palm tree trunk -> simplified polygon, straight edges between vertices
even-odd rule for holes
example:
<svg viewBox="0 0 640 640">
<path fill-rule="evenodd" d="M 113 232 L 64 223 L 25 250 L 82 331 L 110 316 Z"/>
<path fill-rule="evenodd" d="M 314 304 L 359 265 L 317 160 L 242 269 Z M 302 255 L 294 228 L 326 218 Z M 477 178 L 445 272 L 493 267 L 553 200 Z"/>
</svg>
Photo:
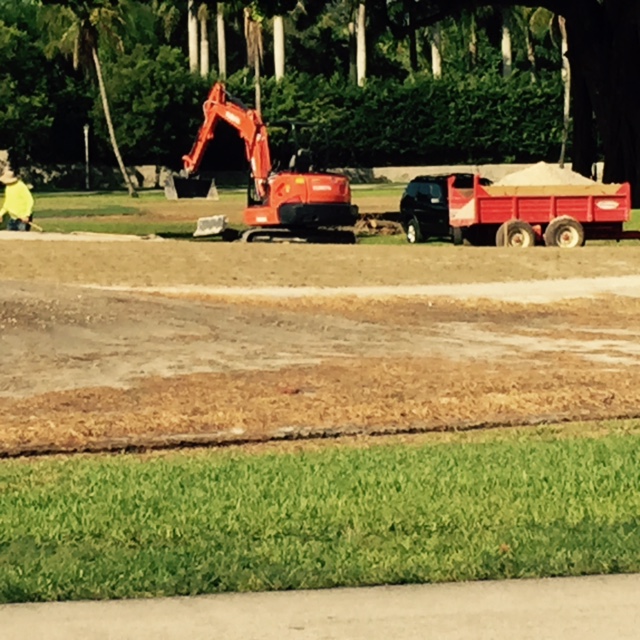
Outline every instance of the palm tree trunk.
<svg viewBox="0 0 640 640">
<path fill-rule="evenodd" d="M 261 115 L 261 80 L 260 63 L 260 59 L 257 55 L 254 59 L 254 69 L 255 91 L 255 108 L 257 112 Z"/>
<path fill-rule="evenodd" d="M 210 70 L 210 55 L 207 18 L 206 13 L 203 12 L 199 17 L 200 27 L 200 72 L 202 77 L 208 77 Z"/>
<path fill-rule="evenodd" d="M 353 84 L 357 84 L 357 75 L 356 30 L 355 22 L 353 20 L 348 23 L 349 45 L 349 79 Z"/>
<path fill-rule="evenodd" d="M 563 121 L 562 142 L 559 163 L 560 167 L 564 167 L 568 140 L 571 114 L 570 112 L 571 102 L 571 73 L 570 64 L 567 56 L 568 48 L 568 43 L 565 18 L 558 15 L 558 23 L 562 39 L 561 45 L 562 55 L 562 77 L 564 92 L 564 102 Z"/>
<path fill-rule="evenodd" d="M 273 17 L 274 56 L 275 78 L 278 81 L 284 78 L 285 72 L 285 45 L 284 20 L 282 15 L 277 15 Z"/>
<path fill-rule="evenodd" d="M 227 73 L 226 39 L 224 17 L 224 4 L 218 1 L 216 19 L 217 29 L 218 66 L 218 72 L 221 79 L 226 79 Z"/>
<path fill-rule="evenodd" d="M 536 75 L 537 67 L 536 57 L 530 30 L 529 25 L 525 23 L 524 28 L 525 41 L 527 52 L 527 56 L 530 66 L 531 82 L 536 83 L 537 79 Z"/>
<path fill-rule="evenodd" d="M 439 23 L 436 23 L 429 31 L 429 36 L 431 48 L 432 62 L 432 74 L 435 79 L 442 79 L 442 42 L 441 27 Z"/>
<path fill-rule="evenodd" d="M 502 39 L 501 44 L 503 68 L 502 69 L 503 77 L 508 78 L 512 75 L 513 65 L 512 42 L 511 34 L 509 9 L 506 8 L 502 10 Z"/>
<path fill-rule="evenodd" d="M 409 32 L 408 36 L 409 44 L 409 55 L 411 72 L 418 72 L 418 63 L 417 40 L 416 35 L 415 20 L 413 15 L 413 11 L 409 11 Z"/>
<path fill-rule="evenodd" d="M 366 66 L 367 62 L 366 41 L 366 7 L 363 1 L 358 5 L 357 24 L 356 32 L 357 42 L 357 58 L 356 62 L 357 68 L 357 82 L 358 86 L 364 86 L 366 78 Z"/>
<path fill-rule="evenodd" d="M 470 10 L 469 21 L 469 40 L 468 47 L 470 63 L 470 70 L 476 69 L 478 56 L 478 46 L 477 27 L 475 14 L 473 10 Z"/>
<path fill-rule="evenodd" d="M 190 72 L 197 73 L 198 69 L 198 24 L 195 9 L 195 0 L 188 0 L 188 43 L 189 65 Z"/>
<path fill-rule="evenodd" d="M 101 66 L 97 50 L 94 46 L 92 49 L 92 56 L 96 71 L 102 103 L 102 105 L 111 142 L 118 164 L 129 193 L 130 197 L 139 197 L 126 171 L 119 149 L 111 117 L 109 104 L 106 89 L 104 83 Z"/>
<path fill-rule="evenodd" d="M 254 70 L 255 94 L 255 109 L 260 115 L 261 111 L 261 66 L 263 51 L 262 27 L 260 22 L 255 20 L 252 11 L 251 7 L 245 7 L 243 11 L 244 19 L 244 30 L 247 49 L 247 66 L 250 68 L 252 64 Z"/>
</svg>

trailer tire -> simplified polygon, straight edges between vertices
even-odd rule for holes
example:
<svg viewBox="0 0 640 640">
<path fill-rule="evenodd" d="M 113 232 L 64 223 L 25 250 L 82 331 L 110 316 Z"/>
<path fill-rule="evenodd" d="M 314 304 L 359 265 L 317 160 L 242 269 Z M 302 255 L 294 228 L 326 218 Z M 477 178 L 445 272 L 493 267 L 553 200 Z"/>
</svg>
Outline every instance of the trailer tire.
<svg viewBox="0 0 640 640">
<path fill-rule="evenodd" d="M 414 217 L 408 222 L 406 234 L 407 240 L 410 244 L 415 244 L 423 242 L 423 235 L 418 220 Z"/>
<path fill-rule="evenodd" d="M 451 233 L 454 246 L 462 246 L 464 238 L 463 233 L 463 229 L 460 227 L 452 227 Z"/>
<path fill-rule="evenodd" d="M 531 247 L 535 245 L 535 233 L 531 225 L 520 220 L 512 220 L 502 224 L 498 229 L 496 236 L 496 246 L 503 246 L 523 248 Z"/>
<path fill-rule="evenodd" d="M 581 223 L 574 219 L 568 216 L 563 216 L 553 220 L 547 227 L 544 233 L 544 241 L 546 246 L 565 248 L 576 248 L 584 245 L 585 239 L 584 229 Z"/>
</svg>

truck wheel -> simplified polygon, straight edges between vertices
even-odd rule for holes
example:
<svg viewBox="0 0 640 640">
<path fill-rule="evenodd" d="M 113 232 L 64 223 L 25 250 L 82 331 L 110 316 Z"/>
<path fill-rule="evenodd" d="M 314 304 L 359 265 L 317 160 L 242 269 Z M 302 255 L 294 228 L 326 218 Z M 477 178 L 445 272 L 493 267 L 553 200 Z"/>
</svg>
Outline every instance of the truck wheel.
<svg viewBox="0 0 640 640">
<path fill-rule="evenodd" d="M 406 234 L 407 240 L 410 244 L 414 244 L 422 242 L 423 238 L 419 223 L 415 217 L 408 224 Z"/>
<path fill-rule="evenodd" d="M 499 227 L 496 236 L 496 247 L 504 246 L 526 248 L 534 246 L 535 242 L 535 233 L 530 224 L 519 220 L 513 220 L 504 223 Z"/>
<path fill-rule="evenodd" d="M 584 245 L 585 238 L 583 225 L 576 220 L 568 216 L 562 216 L 552 221 L 547 227 L 544 233 L 545 246 L 550 246 L 564 248 L 575 248 Z"/>
<path fill-rule="evenodd" d="M 451 233 L 454 246 L 461 246 L 463 243 L 463 232 L 462 228 L 458 227 L 452 227 Z"/>
</svg>

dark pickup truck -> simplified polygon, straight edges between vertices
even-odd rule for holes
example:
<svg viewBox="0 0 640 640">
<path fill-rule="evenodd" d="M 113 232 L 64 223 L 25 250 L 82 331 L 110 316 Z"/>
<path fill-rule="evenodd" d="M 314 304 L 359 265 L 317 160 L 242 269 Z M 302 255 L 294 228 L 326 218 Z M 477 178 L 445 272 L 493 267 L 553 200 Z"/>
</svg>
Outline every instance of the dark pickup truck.
<svg viewBox="0 0 640 640">
<path fill-rule="evenodd" d="M 454 174 L 428 175 L 416 177 L 407 186 L 400 201 L 400 221 L 410 244 L 423 242 L 430 238 L 451 239 L 453 235 L 449 220 L 448 187 L 447 183 L 450 176 L 455 176 L 455 187 L 462 189 L 473 189 L 474 174 L 462 173 Z M 481 184 L 490 185 L 492 181 L 482 178 Z"/>
</svg>

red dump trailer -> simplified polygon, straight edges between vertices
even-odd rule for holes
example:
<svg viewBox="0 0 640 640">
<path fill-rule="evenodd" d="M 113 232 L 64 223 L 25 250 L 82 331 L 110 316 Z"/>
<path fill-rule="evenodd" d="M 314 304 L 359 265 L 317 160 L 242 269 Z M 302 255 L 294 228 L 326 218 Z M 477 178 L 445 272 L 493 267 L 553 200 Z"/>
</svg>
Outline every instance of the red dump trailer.
<svg viewBox="0 0 640 640">
<path fill-rule="evenodd" d="M 528 247 L 537 244 L 567 248 L 582 246 L 586 240 L 601 239 L 640 239 L 640 231 L 624 231 L 623 226 L 631 218 L 631 189 L 628 183 L 613 185 L 594 183 L 590 185 L 522 186 L 481 186 L 479 176 L 475 176 L 472 190 L 456 188 L 454 175 L 448 181 L 450 221 L 455 244 L 461 244 L 466 239 L 472 244 L 494 244 L 498 246 Z"/>
</svg>

